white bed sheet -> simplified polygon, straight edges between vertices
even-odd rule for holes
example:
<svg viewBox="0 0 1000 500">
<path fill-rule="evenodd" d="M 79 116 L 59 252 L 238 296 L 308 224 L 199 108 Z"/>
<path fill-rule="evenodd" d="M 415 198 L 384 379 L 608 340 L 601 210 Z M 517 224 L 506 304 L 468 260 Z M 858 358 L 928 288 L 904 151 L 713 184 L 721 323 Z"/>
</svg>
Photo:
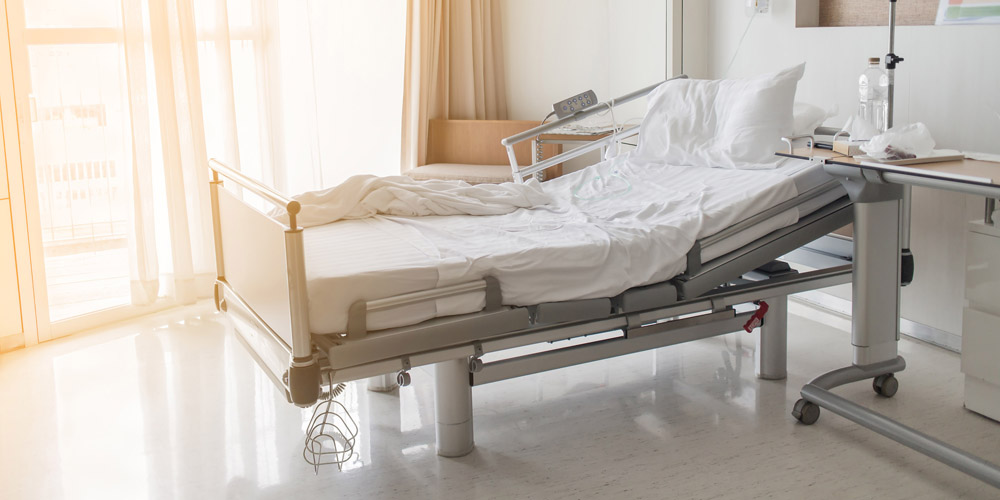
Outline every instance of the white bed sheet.
<svg viewBox="0 0 1000 500">
<path fill-rule="evenodd" d="M 783 161 L 776 170 L 742 170 L 663 166 L 632 167 L 623 156 L 544 183 L 545 189 L 557 201 L 553 206 L 495 216 L 387 217 L 342 221 L 305 230 L 306 269 L 310 301 L 310 329 L 318 334 L 345 332 L 349 305 L 360 299 L 370 300 L 493 276 L 499 280 L 505 305 L 523 305 L 616 295 L 629 288 L 667 280 L 684 271 L 686 253 L 696 239 L 711 235 L 737 222 L 831 179 L 819 164 L 796 160 Z M 372 330 L 415 324 L 431 318 L 477 311 L 483 307 L 484 295 L 478 292 L 369 314 L 366 325 Z M 737 248 L 769 232 L 796 223 L 801 214 L 797 207 L 711 247 L 707 260 Z M 585 189 L 598 176 L 609 188 L 595 191 Z"/>
</svg>

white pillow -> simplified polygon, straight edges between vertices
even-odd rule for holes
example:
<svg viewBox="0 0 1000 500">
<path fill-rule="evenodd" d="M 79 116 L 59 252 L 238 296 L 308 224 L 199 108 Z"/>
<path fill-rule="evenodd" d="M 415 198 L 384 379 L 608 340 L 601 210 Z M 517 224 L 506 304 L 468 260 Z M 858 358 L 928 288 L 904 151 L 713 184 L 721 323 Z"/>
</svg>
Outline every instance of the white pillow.
<svg viewBox="0 0 1000 500">
<path fill-rule="evenodd" d="M 734 168 L 774 168 L 776 160 L 775 153 L 781 146 L 780 138 L 793 132 L 793 106 L 796 87 L 804 71 L 804 63 L 778 72 L 745 79 L 723 80 L 674 80 L 664 83 L 649 95 L 647 113 L 643 121 L 638 146 L 631 158 L 638 163 Z"/>
<path fill-rule="evenodd" d="M 793 108 L 793 134 L 797 136 L 800 135 L 812 135 L 817 127 L 821 126 L 827 118 L 836 115 L 835 110 L 828 110 L 812 104 L 801 102 L 795 102 Z"/>
</svg>

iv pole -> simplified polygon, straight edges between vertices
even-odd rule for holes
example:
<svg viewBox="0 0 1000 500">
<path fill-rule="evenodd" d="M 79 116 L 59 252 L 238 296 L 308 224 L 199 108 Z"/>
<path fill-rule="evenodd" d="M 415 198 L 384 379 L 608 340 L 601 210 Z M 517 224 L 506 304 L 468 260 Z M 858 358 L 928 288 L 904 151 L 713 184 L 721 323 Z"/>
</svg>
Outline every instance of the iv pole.
<svg viewBox="0 0 1000 500">
<path fill-rule="evenodd" d="M 904 61 L 902 57 L 897 56 L 894 52 L 894 41 L 896 22 L 896 8 L 897 0 L 889 0 L 889 43 L 888 52 L 885 57 L 885 62 L 888 79 L 887 109 L 886 128 L 893 128 L 894 96 L 894 74 L 897 63 Z"/>
<path fill-rule="evenodd" d="M 911 198 L 911 186 L 905 185 L 904 190 L 901 209 L 900 233 L 901 253 L 901 286 L 905 286 L 911 283 L 914 275 L 915 265 L 912 253 L 910 249 L 910 220 Z M 894 44 L 896 21 L 896 12 L 897 0 L 889 0 L 889 41 L 888 52 L 885 57 L 885 63 L 888 81 L 887 94 L 886 129 L 893 128 L 895 72 L 896 65 L 905 59 L 894 54 Z"/>
</svg>

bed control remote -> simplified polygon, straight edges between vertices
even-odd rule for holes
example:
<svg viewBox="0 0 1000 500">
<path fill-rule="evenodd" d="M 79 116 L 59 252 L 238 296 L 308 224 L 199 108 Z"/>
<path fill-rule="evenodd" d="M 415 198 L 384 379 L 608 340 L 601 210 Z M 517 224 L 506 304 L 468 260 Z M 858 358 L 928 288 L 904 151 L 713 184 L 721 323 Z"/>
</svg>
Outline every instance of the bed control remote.
<svg viewBox="0 0 1000 500">
<path fill-rule="evenodd" d="M 553 110 L 558 118 L 563 118 L 594 105 L 599 104 L 595 92 L 591 90 L 584 92 L 553 104 Z"/>
</svg>

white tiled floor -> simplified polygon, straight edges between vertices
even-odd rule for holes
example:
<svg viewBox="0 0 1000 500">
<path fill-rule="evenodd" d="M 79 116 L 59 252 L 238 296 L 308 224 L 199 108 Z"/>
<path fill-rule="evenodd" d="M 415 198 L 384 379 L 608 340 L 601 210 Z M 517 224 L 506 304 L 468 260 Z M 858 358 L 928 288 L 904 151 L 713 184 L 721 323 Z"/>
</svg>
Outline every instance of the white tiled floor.
<svg viewBox="0 0 1000 500">
<path fill-rule="evenodd" d="M 789 378 L 785 381 L 757 381 L 753 375 L 753 348 L 749 335 L 737 334 L 474 388 L 477 450 L 465 458 L 444 460 L 434 454 L 432 369 L 415 369 L 413 385 L 391 394 L 372 393 L 353 383 L 345 399 L 360 424 L 358 455 L 343 472 L 328 467 L 317 474 L 302 460 L 303 428 L 310 414 L 285 403 L 227 329 L 226 321 L 205 304 L 148 317 L 103 331 L 80 335 L 0 357 L 0 498 L 460 498 L 1000 498 L 1000 492 L 827 412 L 812 428 L 798 424 L 788 415 L 800 386 L 813 376 L 850 360 L 848 322 L 793 303 L 789 326 Z M 867 382 L 844 387 L 837 392 L 994 461 L 1000 463 L 1000 425 L 963 409 L 958 356 L 906 339 L 899 346 L 910 367 L 899 375 L 901 390 L 893 400 L 876 397 Z"/>
</svg>

